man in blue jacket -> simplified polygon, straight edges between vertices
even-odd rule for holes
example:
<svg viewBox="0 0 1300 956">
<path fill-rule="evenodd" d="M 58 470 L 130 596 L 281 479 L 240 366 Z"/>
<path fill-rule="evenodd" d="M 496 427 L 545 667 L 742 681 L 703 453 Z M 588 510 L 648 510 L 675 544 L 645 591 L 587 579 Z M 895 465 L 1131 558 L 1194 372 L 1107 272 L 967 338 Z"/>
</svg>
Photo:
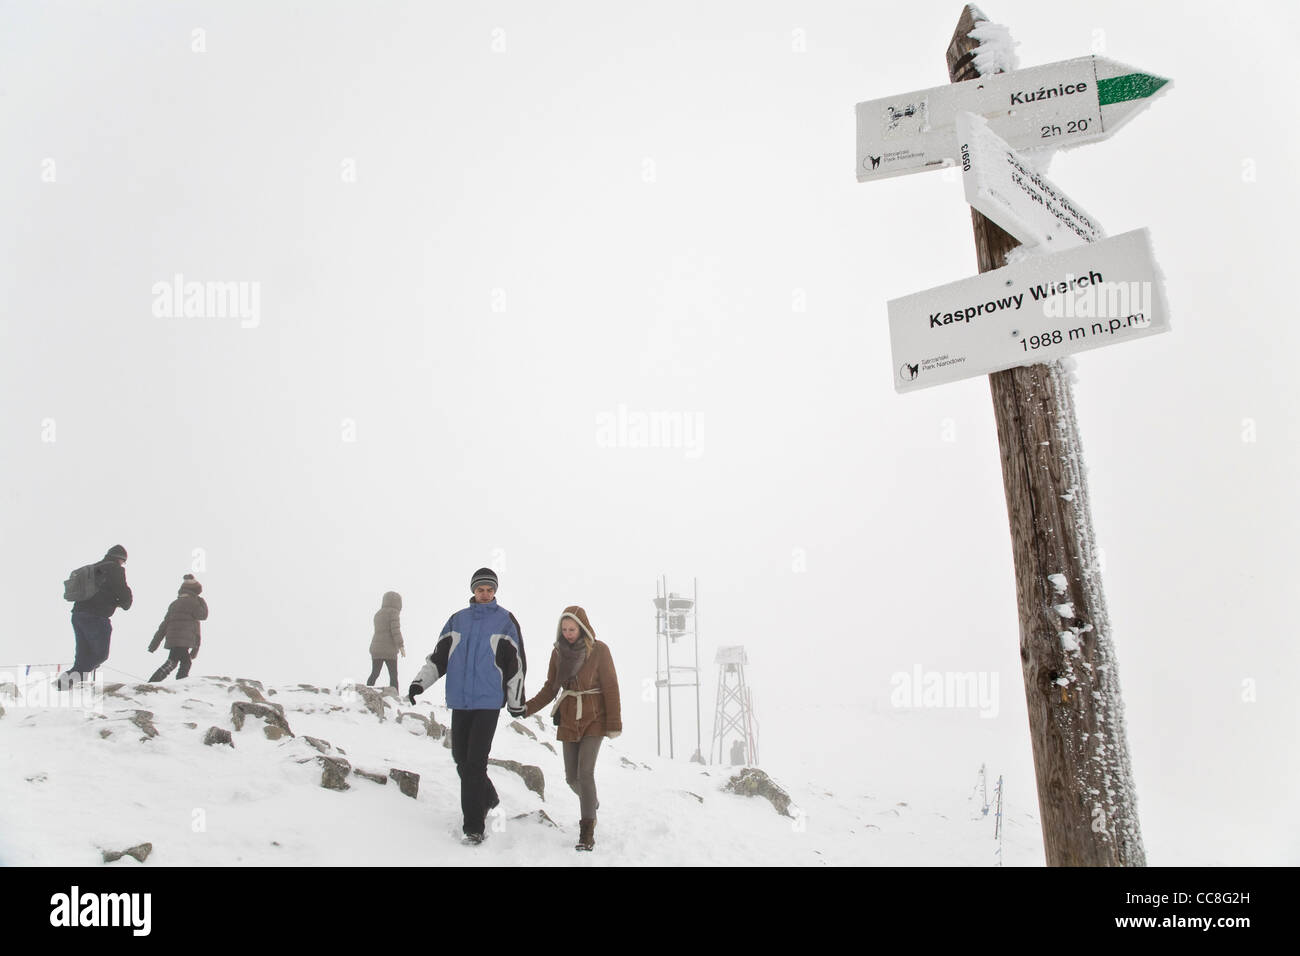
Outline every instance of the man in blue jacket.
<svg viewBox="0 0 1300 956">
<path fill-rule="evenodd" d="M 441 677 L 447 676 L 446 693 L 447 706 L 453 710 L 451 725 L 452 755 L 461 780 L 461 798 L 465 843 L 478 845 L 484 838 L 486 813 L 500 802 L 486 771 L 501 708 L 522 712 L 526 698 L 524 687 L 526 664 L 521 633 L 514 615 L 496 603 L 497 574 L 488 568 L 480 568 L 471 578 L 472 599 L 469 606 L 453 614 L 445 625 L 436 646 L 410 686 L 408 696 L 410 703 Z"/>
</svg>

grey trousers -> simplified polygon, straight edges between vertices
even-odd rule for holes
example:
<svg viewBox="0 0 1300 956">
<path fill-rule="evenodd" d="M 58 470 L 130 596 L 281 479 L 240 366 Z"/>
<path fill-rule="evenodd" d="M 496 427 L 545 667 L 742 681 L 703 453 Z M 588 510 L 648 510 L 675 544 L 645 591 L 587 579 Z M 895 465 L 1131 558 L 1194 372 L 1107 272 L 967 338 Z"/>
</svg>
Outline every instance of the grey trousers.
<svg viewBox="0 0 1300 956">
<path fill-rule="evenodd" d="M 584 736 L 579 742 L 562 742 L 567 785 L 579 796 L 581 819 L 595 819 L 599 805 L 594 778 L 594 768 L 603 737 L 595 735 Z"/>
</svg>

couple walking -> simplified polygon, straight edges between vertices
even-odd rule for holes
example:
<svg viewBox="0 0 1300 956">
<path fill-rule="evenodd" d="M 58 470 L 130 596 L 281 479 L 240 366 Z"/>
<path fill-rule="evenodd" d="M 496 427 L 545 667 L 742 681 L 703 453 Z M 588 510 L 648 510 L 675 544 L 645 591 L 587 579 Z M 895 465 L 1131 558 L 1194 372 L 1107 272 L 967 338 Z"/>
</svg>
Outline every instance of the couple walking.
<svg viewBox="0 0 1300 956">
<path fill-rule="evenodd" d="M 74 664 L 56 679 L 55 686 L 61 690 L 70 689 L 77 681 L 86 680 L 109 658 L 113 626 L 111 619 L 117 609 L 129 610 L 133 603 L 133 592 L 127 583 L 124 568 L 128 555 L 126 549 L 120 544 L 109 549 L 102 560 L 74 570 L 65 582 L 65 599 L 73 602 L 71 617 L 75 644 Z M 176 600 L 172 601 L 149 646 L 150 653 L 163 644 L 169 652 L 169 659 L 149 678 L 150 682 L 160 682 L 179 665 L 178 679 L 186 677 L 200 646 L 200 622 L 208 617 L 207 603 L 199 595 L 203 588 L 192 574 L 185 574 Z"/>
<path fill-rule="evenodd" d="M 555 700 L 551 713 L 563 749 L 567 783 L 580 797 L 580 834 L 575 849 L 592 850 L 598 803 L 594 779 L 595 760 L 604 737 L 617 737 L 622 730 L 618 683 L 608 646 L 597 640 L 583 608 L 570 605 L 561 615 L 544 688 L 530 700 L 525 699 L 526 656 L 518 621 L 494 599 L 499 579 L 493 570 L 484 567 L 472 575 L 470 605 L 450 616 L 435 648 L 408 689 L 409 702 L 446 675 L 447 706 L 452 709 L 451 734 L 453 758 L 461 780 L 462 827 L 466 844 L 480 844 L 484 840 L 486 814 L 500 802 L 486 771 L 501 707 L 514 718 L 530 716 Z"/>
</svg>

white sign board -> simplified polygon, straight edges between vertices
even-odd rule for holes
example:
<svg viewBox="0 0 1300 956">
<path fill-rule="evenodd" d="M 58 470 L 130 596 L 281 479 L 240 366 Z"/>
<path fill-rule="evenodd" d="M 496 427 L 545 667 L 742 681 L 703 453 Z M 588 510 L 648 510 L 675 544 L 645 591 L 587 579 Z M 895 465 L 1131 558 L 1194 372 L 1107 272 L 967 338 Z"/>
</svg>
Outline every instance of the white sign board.
<svg viewBox="0 0 1300 956">
<path fill-rule="evenodd" d="M 1016 149 L 1060 148 L 1103 139 L 1170 87 L 1171 82 L 1098 56 L 1089 56 L 1052 64 L 988 76 L 857 104 L 857 180 L 867 181 L 952 165 L 959 160 L 955 115 L 965 110 L 987 118 L 994 132 Z"/>
<path fill-rule="evenodd" d="M 989 218 L 1027 247 L 1042 247 L 1037 251 L 1050 252 L 1096 241 L 1104 235 L 1097 222 L 1044 175 L 992 131 L 985 119 L 967 112 L 957 114 L 956 125 L 966 198 L 969 204 Z"/>
<path fill-rule="evenodd" d="M 889 301 L 888 306 L 895 389 L 901 393 L 1019 366 L 1049 362 L 1063 356 L 1169 330 L 1162 280 L 1152 254 L 1148 231 L 1140 229 L 1060 252 L 1037 256 L 951 284 Z"/>
</svg>

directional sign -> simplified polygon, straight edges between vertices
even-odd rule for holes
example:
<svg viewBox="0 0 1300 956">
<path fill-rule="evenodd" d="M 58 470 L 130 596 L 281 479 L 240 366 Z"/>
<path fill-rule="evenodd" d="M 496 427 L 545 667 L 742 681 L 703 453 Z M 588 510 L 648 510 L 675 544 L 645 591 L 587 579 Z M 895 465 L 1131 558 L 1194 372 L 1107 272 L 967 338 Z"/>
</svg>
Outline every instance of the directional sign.
<svg viewBox="0 0 1300 956">
<path fill-rule="evenodd" d="M 866 181 L 956 164 L 959 154 L 955 123 L 957 112 L 968 111 L 987 118 L 993 131 L 1016 149 L 1061 148 L 1104 139 L 1170 87 L 1172 82 L 1097 56 L 1086 57 L 1005 73 L 992 74 L 966 81 L 857 104 L 857 180 Z"/>
<path fill-rule="evenodd" d="M 890 301 L 888 305 L 895 390 L 901 393 L 1018 366 L 1047 362 L 1071 354 L 1169 330 L 1162 280 L 1152 254 L 1147 229 L 1140 229 L 1060 252 L 1030 257 L 1012 265 L 934 289 Z"/>
<path fill-rule="evenodd" d="M 970 205 L 992 220 L 1027 247 L 1042 247 L 1045 252 L 1068 248 L 1097 240 L 1104 235 L 1099 224 L 1042 173 L 990 129 L 987 120 L 967 112 L 959 112 L 955 118 L 966 199 Z"/>
</svg>

